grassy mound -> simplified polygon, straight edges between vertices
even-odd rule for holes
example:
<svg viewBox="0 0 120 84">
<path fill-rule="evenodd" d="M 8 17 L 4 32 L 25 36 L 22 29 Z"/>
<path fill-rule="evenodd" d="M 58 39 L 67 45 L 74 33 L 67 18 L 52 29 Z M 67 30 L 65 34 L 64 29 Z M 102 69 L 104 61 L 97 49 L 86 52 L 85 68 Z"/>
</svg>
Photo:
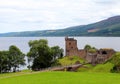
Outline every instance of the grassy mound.
<svg viewBox="0 0 120 84">
<path fill-rule="evenodd" d="M 110 72 L 110 71 L 113 67 L 114 65 L 112 63 L 108 62 L 104 64 L 99 64 L 95 66 L 92 70 L 94 72 Z"/>
<path fill-rule="evenodd" d="M 82 66 L 84 67 L 81 67 L 76 71 L 81 72 L 110 72 L 110 70 L 114 67 L 114 63 L 113 65 L 112 63 L 108 61 L 109 62 L 107 62 L 104 64 L 98 64 L 95 66 L 93 66 L 92 64 L 88 64 Z M 61 59 L 59 59 L 59 63 L 63 66 L 75 64 L 76 61 L 79 61 L 81 63 L 85 63 L 85 60 L 84 60 L 77 56 L 71 56 L 73 57 L 67 56 Z"/>
<path fill-rule="evenodd" d="M 59 59 L 59 63 L 63 66 L 75 64 L 78 60 L 80 63 L 84 63 L 86 61 L 81 58 L 77 56 L 66 56 L 61 59 Z"/>
<path fill-rule="evenodd" d="M 107 73 L 105 72 L 109 73 L 113 67 L 114 65 L 112 63 L 108 62 L 104 64 L 98 64 L 95 66 L 94 66 L 90 64 L 84 65 L 84 66 L 79 68 L 78 71 L 79 72 L 103 72 Z"/>
</svg>

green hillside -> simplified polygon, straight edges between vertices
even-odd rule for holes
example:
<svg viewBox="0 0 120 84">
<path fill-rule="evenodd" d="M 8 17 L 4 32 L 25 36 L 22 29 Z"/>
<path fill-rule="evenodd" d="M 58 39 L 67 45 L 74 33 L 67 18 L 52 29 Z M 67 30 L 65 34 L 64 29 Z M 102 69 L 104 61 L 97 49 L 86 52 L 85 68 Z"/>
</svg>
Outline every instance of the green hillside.
<svg viewBox="0 0 120 84">
<path fill-rule="evenodd" d="M 73 57 L 67 56 L 65 57 L 64 57 L 61 59 L 59 59 L 59 64 L 61 64 L 63 66 L 72 65 L 76 64 L 76 62 L 80 61 L 78 62 L 85 65 L 83 65 L 83 66 L 78 69 L 77 72 L 105 72 L 106 73 L 107 72 L 108 73 L 113 69 L 114 65 L 113 63 L 112 65 L 112 63 L 108 61 L 108 62 L 102 64 L 98 64 L 94 66 L 95 65 L 89 64 L 84 64 L 85 63 L 87 62 L 85 60 L 80 58 L 81 57 L 75 56 L 71 56 Z"/>
</svg>

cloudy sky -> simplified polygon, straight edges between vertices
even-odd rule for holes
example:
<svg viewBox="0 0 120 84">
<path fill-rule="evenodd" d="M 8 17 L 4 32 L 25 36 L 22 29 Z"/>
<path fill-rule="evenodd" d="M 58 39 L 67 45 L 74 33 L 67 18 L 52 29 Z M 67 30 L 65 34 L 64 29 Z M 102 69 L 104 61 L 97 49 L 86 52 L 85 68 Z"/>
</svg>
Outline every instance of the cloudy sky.
<svg viewBox="0 0 120 84">
<path fill-rule="evenodd" d="M 23 31 L 42 30 L 51 29 L 49 30 L 55 29 L 59 29 L 68 27 L 72 26 L 81 25 L 87 24 L 102 20 L 112 16 L 119 15 L 120 15 L 120 0 L 0 0 L 0 33 L 8 32 Z"/>
</svg>

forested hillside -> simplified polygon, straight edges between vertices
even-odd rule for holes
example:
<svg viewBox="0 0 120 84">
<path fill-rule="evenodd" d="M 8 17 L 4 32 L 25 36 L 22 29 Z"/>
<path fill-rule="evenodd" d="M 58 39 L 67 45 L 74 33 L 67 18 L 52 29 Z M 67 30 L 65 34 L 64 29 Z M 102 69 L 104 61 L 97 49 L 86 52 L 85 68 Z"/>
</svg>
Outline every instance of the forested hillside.
<svg viewBox="0 0 120 84">
<path fill-rule="evenodd" d="M 63 29 L 55 30 L 51 30 L 35 31 L 30 31 L 20 32 L 16 32 L 8 33 L 0 34 L 1 37 L 7 36 L 10 37 L 14 36 L 15 37 L 20 36 L 18 37 L 22 36 L 20 37 L 25 36 L 31 37 L 34 36 L 120 36 L 120 16 L 113 16 L 115 17 L 111 17 L 107 19 L 94 23 L 86 25 L 83 25 L 71 27 Z"/>
</svg>

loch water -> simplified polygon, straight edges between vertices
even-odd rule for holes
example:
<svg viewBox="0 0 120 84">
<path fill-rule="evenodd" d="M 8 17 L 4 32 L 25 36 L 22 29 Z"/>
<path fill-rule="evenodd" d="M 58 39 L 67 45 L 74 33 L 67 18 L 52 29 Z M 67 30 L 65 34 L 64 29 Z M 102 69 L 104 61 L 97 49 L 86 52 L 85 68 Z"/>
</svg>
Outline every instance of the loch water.
<svg viewBox="0 0 120 84">
<path fill-rule="evenodd" d="M 21 51 L 26 54 L 29 50 L 28 42 L 31 40 L 35 40 L 44 39 L 48 40 L 48 45 L 51 46 L 55 46 L 57 45 L 64 49 L 65 49 L 65 37 L 0 37 L 0 51 L 4 50 L 8 50 L 10 45 L 15 45 L 19 48 L 20 48 Z M 75 37 L 73 38 L 77 40 L 77 44 L 79 49 L 83 49 L 86 44 L 88 44 L 97 48 L 97 49 L 104 48 L 112 48 L 117 51 L 120 51 L 120 37 Z M 22 68 L 22 69 L 27 67 L 25 66 L 23 67 Z M 27 59 L 26 62 L 27 64 Z"/>
</svg>

